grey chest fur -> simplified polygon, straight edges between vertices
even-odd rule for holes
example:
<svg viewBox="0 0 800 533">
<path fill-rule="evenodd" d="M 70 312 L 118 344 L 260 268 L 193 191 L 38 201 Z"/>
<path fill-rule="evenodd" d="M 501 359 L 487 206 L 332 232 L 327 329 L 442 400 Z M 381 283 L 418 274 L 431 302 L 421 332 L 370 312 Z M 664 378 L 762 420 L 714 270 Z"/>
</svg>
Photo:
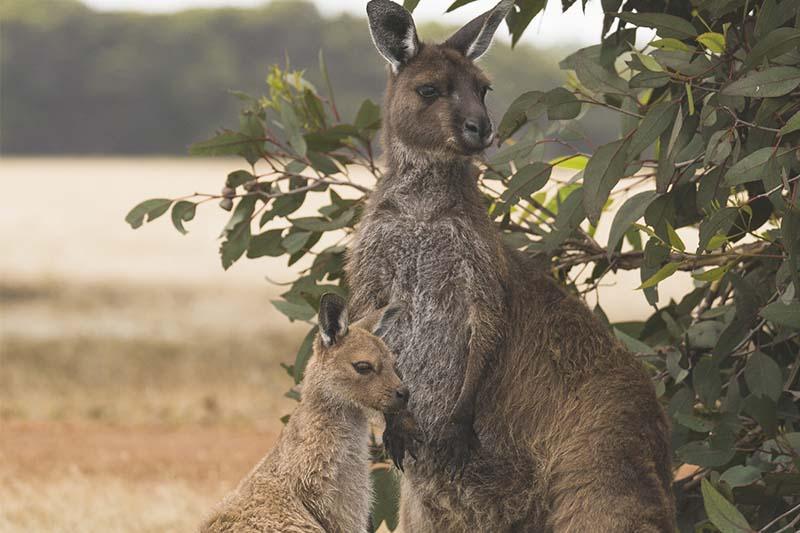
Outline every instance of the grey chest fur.
<svg viewBox="0 0 800 533">
<path fill-rule="evenodd" d="M 483 242 L 468 219 L 459 211 L 424 217 L 418 212 L 376 211 L 367 214 L 363 221 L 350 257 L 349 272 L 352 289 L 356 294 L 370 294 L 366 299 L 378 305 L 401 300 L 407 304 L 409 310 L 388 332 L 383 340 L 397 353 L 398 365 L 412 392 L 410 408 L 425 431 L 435 431 L 445 422 L 454 405 L 464 377 L 470 332 L 470 307 L 483 304 L 488 294 L 495 298 L 501 292 L 494 271 L 494 257 L 491 244 Z"/>
</svg>

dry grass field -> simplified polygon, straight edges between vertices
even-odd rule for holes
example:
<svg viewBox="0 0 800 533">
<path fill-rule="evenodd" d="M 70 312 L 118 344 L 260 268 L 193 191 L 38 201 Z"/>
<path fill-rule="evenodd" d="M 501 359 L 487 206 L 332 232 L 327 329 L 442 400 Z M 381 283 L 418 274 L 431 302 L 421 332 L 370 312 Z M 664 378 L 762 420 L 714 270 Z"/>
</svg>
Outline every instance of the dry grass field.
<svg viewBox="0 0 800 533">
<path fill-rule="evenodd" d="M 121 287 L 113 284 L 3 282 L 0 286 L 0 496 L 0 532 L 158 532 L 191 530 L 213 503 L 230 490 L 272 444 L 280 431 L 279 417 L 291 411 L 293 402 L 282 396 L 292 382 L 277 363 L 291 360 L 305 326 L 288 327 L 271 309 L 268 290 L 180 288 L 142 285 Z"/>
</svg>

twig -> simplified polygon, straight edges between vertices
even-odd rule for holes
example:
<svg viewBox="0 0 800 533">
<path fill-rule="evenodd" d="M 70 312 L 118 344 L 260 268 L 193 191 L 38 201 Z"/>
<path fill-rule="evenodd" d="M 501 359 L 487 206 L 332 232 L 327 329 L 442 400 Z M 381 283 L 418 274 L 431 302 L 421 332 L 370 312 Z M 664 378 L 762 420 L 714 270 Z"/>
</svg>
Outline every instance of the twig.
<svg viewBox="0 0 800 533">
<path fill-rule="evenodd" d="M 800 511 L 800 503 L 784 513 L 777 517 L 773 520 L 764 526 L 760 531 L 760 533 L 766 533 L 768 529 L 776 524 L 793 513 L 793 512 Z M 780 533 L 789 529 L 787 528 L 794 526 L 800 519 L 800 513 L 795 519 L 786 526 L 775 532 L 776 533 Z"/>
</svg>

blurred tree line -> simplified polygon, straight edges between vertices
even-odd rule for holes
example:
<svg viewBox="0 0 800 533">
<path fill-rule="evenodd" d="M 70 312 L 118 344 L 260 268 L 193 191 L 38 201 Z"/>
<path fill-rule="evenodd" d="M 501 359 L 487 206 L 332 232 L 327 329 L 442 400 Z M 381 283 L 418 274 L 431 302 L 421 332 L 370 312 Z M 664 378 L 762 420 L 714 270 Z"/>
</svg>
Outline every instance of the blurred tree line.
<svg viewBox="0 0 800 533">
<path fill-rule="evenodd" d="M 308 69 L 307 77 L 313 84 L 321 82 L 316 55 L 323 49 L 343 115 L 351 116 L 364 96 L 379 101 L 385 82 L 384 65 L 374 53 L 364 20 L 347 15 L 326 20 L 310 2 L 278 1 L 253 9 L 198 9 L 163 15 L 95 11 L 75 0 L 4 0 L 0 6 L 0 151 L 7 154 L 120 154 L 185 153 L 189 143 L 209 136 L 237 112 L 239 103 L 227 91 L 232 88 L 251 93 L 261 92 L 269 65 L 282 62 L 290 55 L 293 68 Z M 551 89 L 564 81 L 556 63 L 564 51 L 538 51 L 528 46 L 519 46 L 512 57 L 506 44 L 498 44 L 483 64 L 499 82 L 491 98 L 496 118 L 523 89 Z M 420 31 L 429 40 L 448 33 L 452 28 L 429 26 Z M 589 131 L 602 137 L 601 117 L 595 117 Z"/>
</svg>

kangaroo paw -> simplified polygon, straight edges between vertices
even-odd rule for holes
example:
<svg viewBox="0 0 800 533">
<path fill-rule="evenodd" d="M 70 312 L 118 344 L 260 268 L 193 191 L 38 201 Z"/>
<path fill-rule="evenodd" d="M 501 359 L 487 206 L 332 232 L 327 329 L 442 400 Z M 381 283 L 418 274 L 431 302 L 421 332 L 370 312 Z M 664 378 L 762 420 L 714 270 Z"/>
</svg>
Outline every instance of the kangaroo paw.
<svg viewBox="0 0 800 533">
<path fill-rule="evenodd" d="M 409 412 L 405 411 L 397 414 L 385 415 L 386 426 L 382 439 L 386 453 L 390 457 L 397 468 L 402 471 L 406 452 L 416 461 L 418 445 L 422 442 L 422 435 L 413 418 Z"/>
<path fill-rule="evenodd" d="M 472 420 L 453 420 L 448 423 L 437 445 L 437 452 L 440 466 L 450 475 L 451 480 L 461 477 L 474 452 L 480 448 L 480 441 L 474 430 Z"/>
</svg>

